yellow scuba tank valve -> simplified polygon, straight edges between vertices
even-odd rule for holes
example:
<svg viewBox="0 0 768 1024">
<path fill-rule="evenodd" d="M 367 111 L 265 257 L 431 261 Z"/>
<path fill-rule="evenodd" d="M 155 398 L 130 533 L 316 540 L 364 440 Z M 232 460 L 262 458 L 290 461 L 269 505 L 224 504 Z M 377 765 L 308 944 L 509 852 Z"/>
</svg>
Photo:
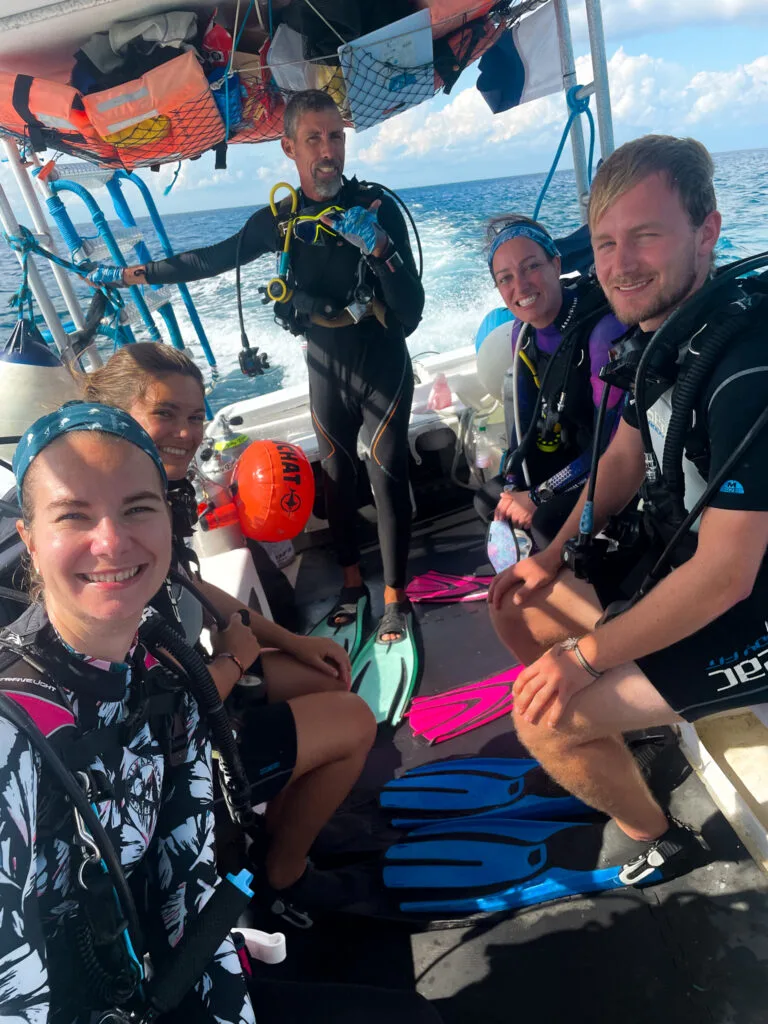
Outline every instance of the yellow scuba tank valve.
<svg viewBox="0 0 768 1024">
<path fill-rule="evenodd" d="M 278 256 L 276 276 L 269 280 L 264 289 L 265 298 L 264 302 L 270 301 L 280 303 L 288 302 L 293 294 L 293 290 L 289 288 L 287 278 L 289 267 L 290 248 L 292 239 L 294 219 L 298 209 L 298 193 L 289 183 L 279 182 L 273 186 L 270 195 L 270 208 L 274 216 L 278 218 L 278 210 L 275 198 L 278 191 L 282 189 L 287 190 L 291 201 L 290 214 L 285 233 L 285 239 L 282 251 Z"/>
</svg>

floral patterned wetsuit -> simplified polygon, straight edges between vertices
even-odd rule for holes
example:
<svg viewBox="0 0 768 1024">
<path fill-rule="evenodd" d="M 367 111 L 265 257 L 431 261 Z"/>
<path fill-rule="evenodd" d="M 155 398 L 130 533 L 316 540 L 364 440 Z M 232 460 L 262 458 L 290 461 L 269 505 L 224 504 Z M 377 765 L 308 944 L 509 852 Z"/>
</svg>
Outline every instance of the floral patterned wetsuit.
<svg viewBox="0 0 768 1024">
<path fill-rule="evenodd" d="M 187 745 L 171 765 L 147 722 L 122 746 L 113 743 L 91 766 L 106 781 L 109 798 L 97 802 L 97 811 L 129 878 L 142 874 L 139 914 L 146 937 L 155 944 L 175 946 L 209 899 L 219 881 L 215 870 L 211 749 L 207 728 L 192 697 L 182 696 L 180 715 Z M 15 1024 L 85 1024 L 91 1017 L 81 981 L 65 983 L 77 973 L 60 969 L 73 961 L 65 920 L 77 908 L 74 869 L 80 850 L 72 845 L 73 815 L 65 812 L 50 834 L 36 841 L 37 806 L 42 795 L 40 760 L 26 736 L 0 716 L 0 1017 Z M 22 636 L 35 630 L 56 653 L 59 665 L 68 661 L 73 672 L 59 682 L 83 734 L 125 720 L 135 708 L 149 674 L 166 671 L 138 644 L 121 664 L 84 659 L 63 647 L 39 608 L 28 611 L 7 630 Z M 229 939 L 225 941 L 196 987 L 194 997 L 201 1011 L 194 1017 L 224 1024 L 252 1024 L 254 1018 L 238 956 Z M 19 660 L 11 671 L 23 678 L 25 662 Z M 51 784 L 43 770 L 44 787 Z"/>
</svg>

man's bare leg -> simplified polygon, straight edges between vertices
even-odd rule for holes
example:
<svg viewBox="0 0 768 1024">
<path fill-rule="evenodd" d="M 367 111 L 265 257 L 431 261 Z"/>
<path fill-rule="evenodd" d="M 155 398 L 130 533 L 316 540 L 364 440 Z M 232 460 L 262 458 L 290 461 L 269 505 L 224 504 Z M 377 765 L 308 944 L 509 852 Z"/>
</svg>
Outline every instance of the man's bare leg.
<svg viewBox="0 0 768 1024">
<path fill-rule="evenodd" d="M 524 605 L 516 605 L 513 601 L 514 591 L 507 592 L 499 609 L 489 605 L 491 620 L 500 639 L 521 663 L 528 665 L 532 663 L 554 644 L 571 635 L 580 636 L 593 629 L 602 612 L 602 607 L 593 588 L 583 580 L 578 580 L 569 570 L 563 569 L 551 584 L 531 594 Z"/>
<path fill-rule="evenodd" d="M 608 672 L 571 699 L 557 728 L 531 724 L 518 715 L 514 716 L 518 736 L 531 753 L 557 782 L 586 803 L 612 817 L 623 831 L 633 839 L 653 841 L 668 829 L 667 817 L 651 793 L 621 735 L 625 732 L 683 721 L 664 700 L 648 679 L 634 663 Z"/>
</svg>

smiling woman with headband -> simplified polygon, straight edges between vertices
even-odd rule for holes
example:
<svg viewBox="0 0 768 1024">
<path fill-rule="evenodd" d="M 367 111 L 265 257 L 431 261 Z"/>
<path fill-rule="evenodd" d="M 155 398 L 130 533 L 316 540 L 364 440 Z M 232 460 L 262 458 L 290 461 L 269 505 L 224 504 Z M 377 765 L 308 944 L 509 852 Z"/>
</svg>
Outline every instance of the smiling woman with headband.
<svg viewBox="0 0 768 1024">
<path fill-rule="evenodd" d="M 218 885 L 213 852 L 213 798 L 208 726 L 191 695 L 174 681 L 136 637 L 145 607 L 166 576 L 171 554 L 171 521 L 166 499 L 166 473 L 156 448 L 146 432 L 124 411 L 92 403 L 70 403 L 35 422 L 23 435 L 13 460 L 22 517 L 17 528 L 27 548 L 39 600 L 0 635 L 4 658 L 0 686 L 59 747 L 71 772 L 76 757 L 84 794 L 97 811 L 117 861 L 128 875 L 141 869 L 146 880 L 146 901 L 137 902 L 138 925 L 159 964 L 201 913 L 200 893 Z M 97 912 L 114 897 L 100 872 L 88 873 L 84 850 L 73 838 L 73 810 L 29 740 L 28 735 L 0 710 L 0 833 L 3 837 L 5 881 L 0 898 L 0 957 L 4 963 L 3 1014 L 16 1020 L 83 1020 L 94 1010 L 108 1009 L 142 951 L 129 948 L 121 929 L 107 928 Z M 199 980 L 195 1001 L 211 1005 L 211 1020 L 254 1021 L 232 940 L 226 940 Z M 176 695 L 175 721 L 183 722 L 182 759 L 164 757 L 171 715 L 148 715 L 148 700 L 158 687 Z"/>
<path fill-rule="evenodd" d="M 516 527 L 533 530 L 539 544 L 548 542 L 571 511 L 590 467 L 594 415 L 604 388 L 597 374 L 608 358 L 609 347 L 626 330 L 608 311 L 601 293 L 589 281 L 569 285 L 560 280 L 561 260 L 555 240 L 541 224 L 521 215 L 513 214 L 493 219 L 487 228 L 488 267 L 501 297 L 514 316 L 509 359 L 512 368 L 514 351 L 518 351 L 516 373 L 507 375 L 505 398 L 509 451 L 504 472 L 486 483 L 477 493 L 474 506 L 484 519 L 507 519 Z M 611 421 L 617 421 L 620 391 L 610 395 Z"/>
<path fill-rule="evenodd" d="M 3 963 L 2 1016 L 21 1023 L 87 1024 L 104 1013 L 119 1021 L 129 1009 L 139 1019 L 155 1019 L 155 1007 L 146 1001 L 154 983 L 193 950 L 184 946 L 184 937 L 209 940 L 226 931 L 227 915 L 220 901 L 206 919 L 207 906 L 232 887 L 218 878 L 215 859 L 211 741 L 214 720 L 202 714 L 183 664 L 144 646 L 145 607 L 164 579 L 171 559 L 171 526 L 163 462 L 149 435 L 125 411 L 91 402 L 73 402 L 33 423 L 17 446 L 13 465 L 23 517 L 16 526 L 27 548 L 38 600 L 0 636 L 0 820 L 4 884 L 0 892 L 0 959 Z M 232 939 L 227 936 L 201 970 L 180 1006 L 161 1016 L 167 1024 L 310 1024 L 314 1021 L 439 1024 L 439 1017 L 419 995 L 358 986 L 316 985 L 246 978 Z M 140 982 L 145 950 L 151 953 L 153 978 Z M 165 987 L 166 1005 L 175 1006 L 173 994 Z"/>
</svg>

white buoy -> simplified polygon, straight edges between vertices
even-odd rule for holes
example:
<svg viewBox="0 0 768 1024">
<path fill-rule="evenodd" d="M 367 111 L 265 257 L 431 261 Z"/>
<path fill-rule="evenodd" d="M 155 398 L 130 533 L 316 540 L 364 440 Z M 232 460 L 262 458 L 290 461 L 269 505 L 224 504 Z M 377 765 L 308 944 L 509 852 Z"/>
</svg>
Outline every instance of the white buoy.
<svg viewBox="0 0 768 1024">
<path fill-rule="evenodd" d="M 497 326 L 487 334 L 477 352 L 477 377 L 489 395 L 500 401 L 502 397 L 504 378 L 506 373 L 513 361 L 512 332 L 514 321 L 510 320 Z"/>
<path fill-rule="evenodd" d="M 8 341 L 0 351 L 0 437 L 18 437 L 39 417 L 57 409 L 65 402 L 80 397 L 76 382 L 58 357 L 44 341 L 37 328 L 31 321 L 23 319 L 18 321 Z M 0 445 L 0 457 L 10 462 L 16 446 L 16 442 Z"/>
</svg>

